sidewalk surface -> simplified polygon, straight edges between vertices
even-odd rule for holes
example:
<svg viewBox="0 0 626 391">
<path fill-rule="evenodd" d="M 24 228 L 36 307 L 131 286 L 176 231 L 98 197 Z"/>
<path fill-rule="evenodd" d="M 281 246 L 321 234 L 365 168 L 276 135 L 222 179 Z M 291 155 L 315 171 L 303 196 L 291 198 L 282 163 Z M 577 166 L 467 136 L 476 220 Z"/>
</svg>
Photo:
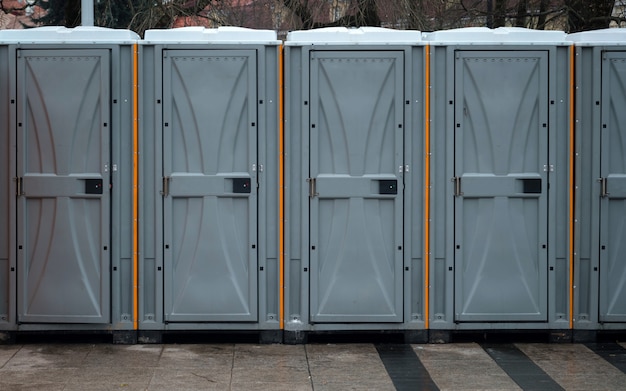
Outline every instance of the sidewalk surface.
<svg viewBox="0 0 626 391">
<path fill-rule="evenodd" d="M 345 344 L 267 345 L 231 343 L 208 344 L 116 345 L 101 343 L 61 343 L 0 345 L 0 390 L 82 390 L 360 390 L 626 390 L 626 343 L 564 344 L 511 343 L 495 344 L 469 342 L 465 343 L 410 345 L 406 344 Z"/>
</svg>

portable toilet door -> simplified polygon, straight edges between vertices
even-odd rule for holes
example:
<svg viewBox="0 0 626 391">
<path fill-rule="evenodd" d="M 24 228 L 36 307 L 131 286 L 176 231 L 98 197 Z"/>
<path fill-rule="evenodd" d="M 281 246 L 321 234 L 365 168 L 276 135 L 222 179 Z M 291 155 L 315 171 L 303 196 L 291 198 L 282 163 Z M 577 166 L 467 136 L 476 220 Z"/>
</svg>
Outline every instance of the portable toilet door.
<svg viewBox="0 0 626 391">
<path fill-rule="evenodd" d="M 165 315 L 167 321 L 202 321 L 217 320 L 228 321 L 257 320 L 256 295 L 257 288 L 255 243 L 257 243 L 257 173 L 253 166 L 257 160 L 256 153 L 257 137 L 256 126 L 256 54 L 254 50 L 244 50 L 233 52 L 218 51 L 178 50 L 172 49 L 163 55 L 163 114 L 164 240 L 166 244 L 165 260 Z M 208 289 L 204 295 L 197 296 L 197 289 Z M 206 256 L 211 262 L 198 262 Z"/>
<path fill-rule="evenodd" d="M 289 33 L 286 44 L 287 115 L 289 146 L 290 222 L 290 258 L 303 260 L 303 265 L 290 274 L 291 293 L 301 281 L 302 302 L 290 298 L 289 315 L 297 328 L 298 314 L 305 312 L 303 320 L 318 327 L 354 328 L 356 324 L 401 324 L 411 316 L 405 313 L 405 292 L 409 292 L 409 269 L 421 273 L 421 263 L 411 264 L 411 240 L 415 242 L 415 252 L 421 251 L 420 229 L 411 237 L 407 226 L 421 226 L 422 221 L 409 214 L 413 207 L 421 217 L 421 195 L 412 193 L 421 182 L 411 180 L 410 159 L 421 159 L 422 134 L 415 129 L 416 124 L 421 130 L 422 122 L 413 123 L 412 109 L 416 114 L 423 95 L 413 96 L 421 83 L 409 84 L 414 71 L 412 65 L 422 53 L 420 33 L 372 28 L 329 28 Z M 412 167 L 421 179 L 420 164 Z M 301 273 L 303 278 L 291 278 Z"/>
<path fill-rule="evenodd" d="M 276 34 L 272 31 L 225 27 L 214 29 L 193 27 L 168 30 L 148 30 L 141 47 L 144 66 L 146 108 L 155 112 L 155 123 L 145 122 L 146 136 L 157 154 L 155 167 L 145 166 L 146 171 L 154 169 L 156 203 L 162 203 L 162 213 L 157 213 L 155 226 L 146 226 L 146 259 L 154 259 L 163 269 L 163 279 L 149 280 L 146 298 L 155 295 L 163 298 L 163 315 L 149 300 L 143 301 L 146 320 L 162 321 L 170 328 L 186 328 L 191 323 L 203 323 L 207 329 L 237 323 L 242 329 L 270 321 L 278 324 L 278 297 L 272 299 L 271 317 L 266 313 L 259 320 L 259 310 L 268 311 L 265 301 L 259 298 L 259 291 L 268 289 L 263 277 L 278 269 L 276 226 L 277 198 L 269 195 L 278 193 L 278 167 L 269 161 L 277 160 L 278 75 Z M 270 292 L 277 293 L 277 274 L 270 288 Z M 147 321 L 143 326 L 159 328 Z"/>
<path fill-rule="evenodd" d="M 130 31 L 93 28 L 72 29 L 48 27 L 22 31 L 0 32 L 0 42 L 9 44 L 14 65 L 10 67 L 10 75 L 15 84 L 9 88 L 16 98 L 11 99 L 12 121 L 11 145 L 17 146 L 11 153 L 16 162 L 16 209 L 15 224 L 16 230 L 17 324 L 110 324 L 112 320 L 112 247 L 119 251 L 120 243 L 111 236 L 118 229 L 112 225 L 112 216 L 120 214 L 112 211 L 112 186 L 122 186 L 112 180 L 118 161 L 113 161 L 113 142 L 120 143 L 111 131 L 119 132 L 119 117 L 112 114 L 113 94 L 121 94 L 113 79 L 113 64 L 118 64 L 119 57 L 113 57 L 111 48 L 123 43 L 130 44 L 139 37 Z"/>
<path fill-rule="evenodd" d="M 110 161 L 109 105 L 110 97 L 110 64 L 109 51 L 104 49 L 17 49 L 17 128 L 18 215 L 17 222 L 18 264 L 22 266 L 18 294 L 19 322 L 106 323 L 110 317 L 110 257 L 108 249 L 110 242 L 110 193 L 107 188 L 111 181 L 110 170 L 106 168 Z"/>
<path fill-rule="evenodd" d="M 580 174 L 577 212 L 579 216 L 578 230 L 580 239 L 579 254 L 577 258 L 576 279 L 577 293 L 576 324 L 579 328 L 594 329 L 600 324 L 600 329 L 622 328 L 626 318 L 626 264 L 623 260 L 625 237 L 624 225 L 626 209 L 626 117 L 624 109 L 626 102 L 626 29 L 606 29 L 568 35 L 568 40 L 575 42 L 577 55 L 577 134 L 580 140 L 577 144 L 577 150 L 581 157 L 577 163 L 577 170 Z"/>
<path fill-rule="evenodd" d="M 561 149 L 567 150 L 568 146 L 561 132 L 567 129 L 567 121 L 558 123 L 556 119 L 556 97 L 564 91 L 559 107 L 567 108 L 567 78 L 559 88 L 557 72 L 567 72 L 568 68 L 557 71 L 555 42 L 566 39 L 562 32 L 538 32 L 522 29 L 502 29 L 472 28 L 431 33 L 427 38 L 435 50 L 433 73 L 437 112 L 442 113 L 441 108 L 447 107 L 448 117 L 435 119 L 448 144 L 439 142 L 434 148 L 437 154 L 446 156 L 438 167 L 447 169 L 437 173 L 438 190 L 451 196 L 434 200 L 438 204 L 447 199 L 451 219 L 440 213 L 437 220 L 447 229 L 446 240 L 451 247 L 447 282 L 453 282 L 454 323 L 514 322 L 543 323 L 550 321 L 550 274 L 554 269 L 559 248 L 556 239 L 567 240 L 566 221 L 557 218 L 560 205 L 553 201 L 561 184 L 555 180 L 554 167 Z M 446 74 L 453 86 L 443 83 L 439 72 Z M 567 164 L 558 167 L 567 179 Z M 440 247 L 436 259 L 447 252 Z M 447 284 L 434 277 L 437 284 Z M 431 295 L 444 294 L 438 290 Z M 435 312 L 444 310 L 435 306 Z"/>
<path fill-rule="evenodd" d="M 402 321 L 402 277 L 403 253 L 397 249 L 403 242 L 403 201 L 402 197 L 403 173 L 396 167 L 403 167 L 403 125 L 404 56 L 402 52 L 369 53 L 324 51 L 319 50 L 311 54 L 311 80 L 310 103 L 311 107 L 309 181 L 310 186 L 311 300 L 311 320 L 315 322 L 342 321 Z"/>
<path fill-rule="evenodd" d="M 606 51 L 602 61 L 602 76 L 601 121 L 602 125 L 600 145 L 600 176 L 601 180 L 600 221 L 600 303 L 599 321 L 604 322 L 626 322 L 626 264 L 623 260 L 624 240 L 624 221 L 626 201 L 626 157 L 624 139 L 626 132 L 626 126 L 623 107 L 626 102 L 626 50 Z"/>
<path fill-rule="evenodd" d="M 455 168 L 455 255 L 457 290 L 455 295 L 456 321 L 510 320 L 515 321 L 547 321 L 547 219 L 548 209 L 547 172 L 542 169 L 548 161 L 548 134 L 545 130 L 548 120 L 548 54 L 540 51 L 457 51 L 455 59 L 455 139 L 454 146 Z"/>
</svg>

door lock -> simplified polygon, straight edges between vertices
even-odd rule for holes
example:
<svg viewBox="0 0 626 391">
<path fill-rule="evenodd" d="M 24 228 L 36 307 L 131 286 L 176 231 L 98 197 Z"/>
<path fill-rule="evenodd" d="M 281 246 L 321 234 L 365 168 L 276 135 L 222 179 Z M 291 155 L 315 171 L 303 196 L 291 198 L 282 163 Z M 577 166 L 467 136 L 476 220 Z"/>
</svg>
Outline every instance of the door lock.
<svg viewBox="0 0 626 391">
<path fill-rule="evenodd" d="M 316 178 L 307 178 L 307 180 L 306 180 L 309 184 L 309 196 L 310 198 L 314 198 L 315 196 L 319 196 L 319 193 L 316 192 Z"/>
<path fill-rule="evenodd" d="M 169 194 L 169 185 L 171 177 L 168 177 L 166 176 L 162 178 L 163 182 L 162 185 L 162 189 L 161 194 L 165 197 L 167 197 Z"/>
<path fill-rule="evenodd" d="M 461 177 L 456 177 L 456 176 L 452 178 L 451 181 L 454 182 L 454 196 L 462 196 L 463 194 L 463 192 L 461 190 Z"/>
<path fill-rule="evenodd" d="M 23 186 L 23 177 L 17 177 L 13 179 L 16 183 L 16 195 L 19 197 L 24 195 Z"/>
<path fill-rule="evenodd" d="M 609 193 L 608 191 L 608 187 L 607 178 L 605 177 L 600 177 L 602 178 L 598 178 L 598 182 L 600 182 L 601 186 L 601 191 L 600 196 L 603 198 L 608 197 Z"/>
</svg>

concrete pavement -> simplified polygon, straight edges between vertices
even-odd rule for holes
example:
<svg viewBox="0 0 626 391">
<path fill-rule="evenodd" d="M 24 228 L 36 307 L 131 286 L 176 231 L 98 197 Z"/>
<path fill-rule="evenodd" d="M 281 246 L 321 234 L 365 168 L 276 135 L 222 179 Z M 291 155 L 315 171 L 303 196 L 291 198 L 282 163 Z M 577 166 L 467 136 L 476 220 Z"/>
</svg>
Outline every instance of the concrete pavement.
<svg viewBox="0 0 626 391">
<path fill-rule="evenodd" d="M 363 390 L 626 390 L 626 345 L 622 343 L 565 344 L 515 343 L 493 344 L 469 342 L 465 343 L 409 345 L 405 344 L 375 344 L 371 343 L 349 344 L 326 343 L 299 345 L 266 345 L 239 343 L 195 344 L 118 345 L 99 343 L 59 343 L 0 345 L 0 390 L 95 390 Z"/>
</svg>

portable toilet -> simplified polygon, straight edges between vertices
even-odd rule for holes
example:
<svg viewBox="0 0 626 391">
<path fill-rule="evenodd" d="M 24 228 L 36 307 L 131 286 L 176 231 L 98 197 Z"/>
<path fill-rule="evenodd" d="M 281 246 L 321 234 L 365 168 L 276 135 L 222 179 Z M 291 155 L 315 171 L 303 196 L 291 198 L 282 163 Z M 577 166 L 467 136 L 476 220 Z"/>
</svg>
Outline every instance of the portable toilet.
<svg viewBox="0 0 626 391">
<path fill-rule="evenodd" d="M 279 180 L 280 44 L 274 31 L 226 27 L 211 29 L 200 27 L 186 27 L 168 30 L 147 30 L 140 46 L 141 75 L 140 106 L 142 143 L 141 174 L 141 249 L 140 340 L 159 342 L 165 333 L 179 333 L 191 330 L 210 332 L 224 330 L 258 332 L 262 341 L 277 342 L 282 339 L 280 311 L 281 305 L 279 231 Z"/>
<path fill-rule="evenodd" d="M 532 329 L 545 330 L 555 338 L 568 338 L 571 329 L 572 281 L 572 180 L 573 170 L 571 157 L 573 137 L 571 130 L 572 79 L 571 46 L 563 32 L 530 30 L 521 28 L 464 28 L 427 34 L 425 40 L 430 44 L 432 153 L 431 192 L 433 220 L 430 236 L 433 261 L 430 268 L 430 335 L 445 340 L 456 330 Z"/>
<path fill-rule="evenodd" d="M 305 342 L 309 333 L 340 331 L 369 331 L 392 330 L 404 332 L 407 340 L 425 339 L 424 308 L 423 199 L 424 179 L 424 49 L 420 32 L 368 27 L 347 29 L 339 27 L 290 32 L 285 43 L 285 142 L 286 156 L 285 341 L 289 343 Z"/>
<path fill-rule="evenodd" d="M 576 222 L 577 254 L 575 261 L 575 329 L 581 338 L 592 337 L 597 330 L 601 331 L 624 328 L 626 321 L 626 265 L 623 261 L 624 225 L 625 218 L 624 201 L 626 197 L 626 163 L 624 150 L 626 137 L 626 112 L 623 105 L 626 101 L 626 29 L 605 29 L 568 35 L 568 39 L 575 44 L 576 56 L 576 168 L 578 183 L 576 194 Z"/>
<path fill-rule="evenodd" d="M 134 46 L 139 38 L 133 31 L 90 27 L 43 27 L 24 30 L 0 30 L 0 129 L 2 164 L 0 170 L 1 190 L 0 260 L 0 331 L 10 336 L 23 331 L 113 331 L 114 341 L 131 343 L 134 339 L 133 248 L 133 92 Z"/>
</svg>

